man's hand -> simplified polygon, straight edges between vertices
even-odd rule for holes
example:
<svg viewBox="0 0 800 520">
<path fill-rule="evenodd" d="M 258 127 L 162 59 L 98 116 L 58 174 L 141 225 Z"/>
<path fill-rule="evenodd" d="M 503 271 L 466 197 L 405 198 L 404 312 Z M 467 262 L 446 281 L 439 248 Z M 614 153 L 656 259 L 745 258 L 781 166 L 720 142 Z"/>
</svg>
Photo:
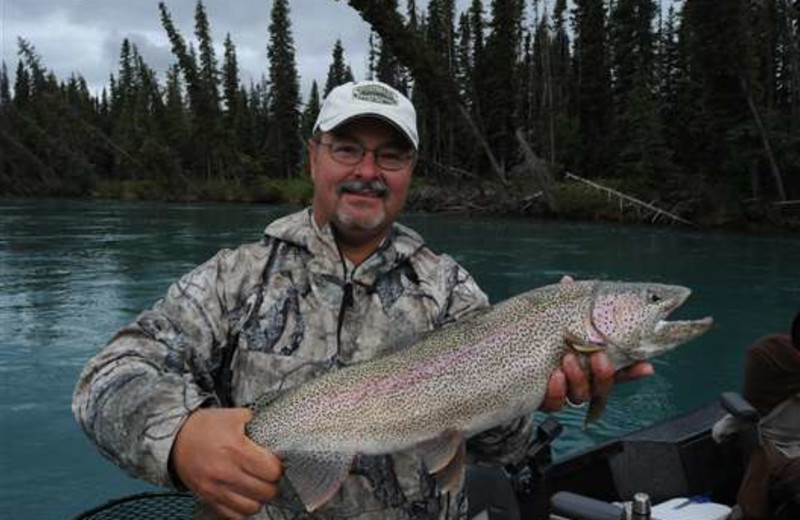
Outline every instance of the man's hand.
<svg viewBox="0 0 800 520">
<path fill-rule="evenodd" d="M 171 454 L 172 465 L 179 478 L 203 502 L 217 514 L 225 518 L 238 520 L 257 513 L 263 504 L 273 499 L 278 493 L 277 483 L 282 475 L 281 461 L 273 454 L 252 442 L 244 433 L 244 426 L 250 420 L 252 413 L 248 408 L 220 409 L 210 408 L 197 410 L 190 415 L 177 435 Z"/>
<path fill-rule="evenodd" d="M 539 410 L 553 412 L 561 409 L 568 398 L 571 403 L 580 404 L 588 400 L 593 396 L 607 396 L 610 392 L 615 381 L 630 381 L 639 379 L 652 375 L 654 371 L 653 366 L 647 362 L 638 362 L 626 368 L 615 372 L 613 366 L 605 353 L 597 352 L 590 356 L 591 380 L 584 372 L 575 356 L 567 353 L 562 362 L 562 366 L 553 373 L 548 383 L 547 393 Z"/>
</svg>

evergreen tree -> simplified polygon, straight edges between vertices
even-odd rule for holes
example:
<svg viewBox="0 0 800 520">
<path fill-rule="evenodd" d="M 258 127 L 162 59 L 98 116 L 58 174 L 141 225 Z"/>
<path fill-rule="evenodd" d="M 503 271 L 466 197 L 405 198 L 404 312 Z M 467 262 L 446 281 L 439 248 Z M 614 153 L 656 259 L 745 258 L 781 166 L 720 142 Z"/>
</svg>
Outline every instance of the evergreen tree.
<svg viewBox="0 0 800 520">
<path fill-rule="evenodd" d="M 677 15 L 673 5 L 668 10 L 666 21 L 659 32 L 657 56 L 658 60 L 655 74 L 656 88 L 659 101 L 660 112 L 667 132 L 666 136 L 670 144 L 674 146 L 674 134 L 669 130 L 677 127 L 678 99 L 679 85 L 681 81 L 680 55 L 678 38 Z"/>
<path fill-rule="evenodd" d="M 417 31 L 419 25 L 417 8 L 415 0 L 407 0 L 407 10 L 408 26 L 411 31 Z"/>
<path fill-rule="evenodd" d="M 492 73 L 486 76 L 481 107 L 485 129 L 490 146 L 506 169 L 516 162 L 516 153 L 517 147 L 514 135 L 517 123 L 515 110 L 516 98 L 515 93 L 518 87 L 517 66 L 521 44 L 521 32 L 523 9 L 523 3 L 519 0 L 493 0 L 491 10 L 491 32 L 487 40 L 484 59 L 487 65 L 491 64 Z"/>
<path fill-rule="evenodd" d="M 687 0 L 683 8 L 682 43 L 688 52 L 687 65 L 688 75 L 686 87 L 696 100 L 696 106 L 682 101 L 684 137 L 680 145 L 684 161 L 684 168 L 705 175 L 720 203 L 726 198 L 732 201 L 736 197 L 732 194 L 748 188 L 750 177 L 749 170 L 756 148 L 749 113 L 741 108 L 748 105 L 742 88 L 749 75 L 746 0 L 729 0 L 725 2 L 705 2 L 698 0 Z"/>
<path fill-rule="evenodd" d="M 228 131 L 235 131 L 241 116 L 242 106 L 242 102 L 240 94 L 240 88 L 239 71 L 235 46 L 230 37 L 230 33 L 228 33 L 224 42 L 224 59 L 222 71 L 223 96 L 225 107 L 225 118 Z"/>
<path fill-rule="evenodd" d="M 574 13 L 576 41 L 575 58 L 577 62 L 578 108 L 581 148 L 578 163 L 580 169 L 586 176 L 592 173 L 607 174 L 610 166 L 607 150 L 609 150 L 608 133 L 610 126 L 610 115 L 609 110 L 611 106 L 610 83 L 610 71 L 608 65 L 608 53 L 606 33 L 606 13 L 603 0 L 576 0 L 576 7 Z"/>
<path fill-rule="evenodd" d="M 179 66 L 175 64 L 168 68 L 166 79 L 165 98 L 166 126 L 165 129 L 165 136 L 167 144 L 182 155 L 185 146 L 190 134 L 189 124 L 183 97 Z"/>
<path fill-rule="evenodd" d="M 615 170 L 619 176 L 633 179 L 642 185 L 656 188 L 655 181 L 672 173 L 674 169 L 671 164 L 664 140 L 661 122 L 655 96 L 655 34 L 653 28 L 656 6 L 652 0 L 618 0 L 611 14 L 610 33 L 614 79 L 613 91 L 615 114 L 612 138 Z"/>
<path fill-rule="evenodd" d="M 174 25 L 171 16 L 164 3 L 160 2 L 161 21 L 171 43 L 173 52 L 184 76 L 192 123 L 192 136 L 191 143 L 193 150 L 186 155 L 189 170 L 197 177 L 202 177 L 209 181 L 215 175 L 224 175 L 228 168 L 224 156 L 227 152 L 222 142 L 219 124 L 219 111 L 216 64 L 207 23 L 204 19 L 204 15 L 196 16 L 196 33 L 200 41 L 200 65 L 193 45 L 186 45 L 185 41 Z M 196 11 L 204 13 L 203 7 L 199 7 Z"/>
<path fill-rule="evenodd" d="M 345 63 L 344 54 L 344 50 L 340 39 L 337 39 L 334 45 L 332 53 L 332 62 L 329 67 L 325 87 L 324 96 L 328 95 L 332 89 L 349 81 L 353 81 L 352 77 L 352 73 L 349 69 L 349 66 Z"/>
<path fill-rule="evenodd" d="M 29 79 L 30 95 L 35 97 L 42 95 L 49 90 L 50 92 L 57 90 L 57 81 L 53 75 L 47 76 L 45 67 L 41 64 L 41 59 L 36 52 L 34 46 L 22 38 L 18 38 L 18 53 L 25 62 L 26 67 L 29 72 Z"/>
<path fill-rule="evenodd" d="M 392 86 L 404 94 L 408 94 L 408 85 L 405 71 L 392 51 L 389 44 L 376 35 L 375 37 L 378 43 L 378 48 L 377 61 L 375 65 L 375 75 L 376 79 Z M 396 13 L 398 9 L 397 0 L 387 0 L 387 8 Z"/>
<path fill-rule="evenodd" d="M 14 106 L 22 110 L 28 103 L 30 99 L 30 93 L 31 87 L 29 74 L 22 60 L 19 60 L 16 73 L 14 88 Z"/>
<path fill-rule="evenodd" d="M 457 35 L 456 66 L 456 76 L 459 87 L 459 92 L 467 107 L 471 107 L 474 92 L 473 85 L 473 71 L 474 67 L 472 43 L 470 25 L 468 13 L 465 12 L 460 14 Z"/>
<path fill-rule="evenodd" d="M 269 113 L 271 121 L 268 151 L 274 159 L 276 173 L 287 178 L 293 177 L 297 172 L 302 142 L 298 134 L 300 120 L 299 107 L 299 83 L 296 69 L 293 38 L 291 33 L 288 0 L 275 0 L 272 8 L 268 51 L 270 84 L 272 88 Z"/>
<path fill-rule="evenodd" d="M 10 87 L 6 64 L 3 60 L 2 65 L 0 72 L 0 107 L 5 108 L 11 104 L 11 100 Z"/>
<path fill-rule="evenodd" d="M 219 106 L 218 74 L 217 62 L 213 46 L 213 40 L 211 35 L 210 26 L 204 6 L 201 0 L 198 0 L 195 11 L 195 33 L 199 46 L 199 80 L 205 93 L 206 100 L 209 110 L 208 116 L 213 118 L 214 124 L 217 118 Z M 211 123 L 211 121 L 206 121 L 205 124 Z"/>
<path fill-rule="evenodd" d="M 302 135 L 305 137 L 311 137 L 313 132 L 313 128 L 320 111 L 320 99 L 317 82 L 313 80 L 308 102 L 303 113 L 302 120 Z"/>
<path fill-rule="evenodd" d="M 481 0 L 473 0 L 468 11 L 470 41 L 471 47 L 471 56 L 470 60 L 472 72 L 472 79 L 470 93 L 467 104 L 471 109 L 471 113 L 479 127 L 483 129 L 482 103 L 486 96 L 485 80 L 489 77 L 488 64 L 484 64 L 483 57 L 484 53 L 485 31 L 484 8 Z"/>
<path fill-rule="evenodd" d="M 553 133 L 553 150 L 556 161 L 563 164 L 570 164 L 578 154 L 577 144 L 578 140 L 576 116 L 574 108 L 575 100 L 573 95 L 575 79 L 572 73 L 573 69 L 572 65 L 573 61 L 570 49 L 570 43 L 565 16 L 567 8 L 567 0 L 556 0 L 553 12 L 553 30 L 552 55 L 550 60 L 552 75 L 552 104 L 554 128 Z"/>
</svg>

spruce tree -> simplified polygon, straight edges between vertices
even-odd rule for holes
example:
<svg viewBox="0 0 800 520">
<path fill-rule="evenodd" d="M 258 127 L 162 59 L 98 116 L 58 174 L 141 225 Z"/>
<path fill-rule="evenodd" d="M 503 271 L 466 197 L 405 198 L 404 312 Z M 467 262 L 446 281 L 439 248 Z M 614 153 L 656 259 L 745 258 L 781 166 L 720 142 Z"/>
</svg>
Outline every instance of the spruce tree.
<svg viewBox="0 0 800 520">
<path fill-rule="evenodd" d="M 481 105 L 487 138 L 492 149 L 506 169 L 515 163 L 517 146 L 514 135 L 517 123 L 515 109 L 518 84 L 517 66 L 521 44 L 521 28 L 523 12 L 523 3 L 519 0 L 493 0 L 491 9 L 490 34 L 487 40 L 484 59 L 486 64 L 491 64 L 491 74 L 486 77 Z"/>
<path fill-rule="evenodd" d="M 298 108 L 300 102 L 299 95 L 299 83 L 295 61 L 295 52 L 290 22 L 288 0 L 275 0 L 271 13 L 271 21 L 269 29 L 269 42 L 268 51 L 271 94 L 269 112 L 271 122 L 268 146 L 268 153 L 274 160 L 275 173 L 286 178 L 296 176 L 302 142 L 299 135 L 300 114 Z"/>
<path fill-rule="evenodd" d="M 227 33 L 224 43 L 224 58 L 222 70 L 223 97 L 225 108 L 225 118 L 228 131 L 234 131 L 241 115 L 242 106 L 240 95 L 240 88 L 239 71 L 235 46 L 230 37 L 230 33 Z"/>
<path fill-rule="evenodd" d="M 324 96 L 327 96 L 333 88 L 352 80 L 352 72 L 349 71 L 349 66 L 345 63 L 344 54 L 344 49 L 340 39 L 337 39 L 332 50 L 332 61 L 329 67 L 325 87 Z"/>
<path fill-rule="evenodd" d="M 378 48 L 377 61 L 375 64 L 375 77 L 376 79 L 392 86 L 404 94 L 408 94 L 408 84 L 405 71 L 395 55 L 392 51 L 390 42 L 386 42 L 381 38 L 377 36 Z M 387 9 L 391 9 L 394 13 L 398 11 L 397 0 L 387 0 Z"/>
<path fill-rule="evenodd" d="M 608 64 L 608 52 L 606 26 L 606 13 L 603 0 L 577 0 L 574 15 L 576 40 L 575 44 L 576 50 L 578 94 L 577 104 L 578 108 L 581 147 L 578 166 L 585 175 L 598 174 L 603 175 L 609 173 L 610 164 L 607 152 L 609 148 L 608 136 L 610 125 L 610 109 L 611 105 L 610 84 L 610 70 Z"/>
<path fill-rule="evenodd" d="M 205 97 L 208 104 L 208 115 L 214 121 L 207 121 L 203 124 L 216 124 L 219 107 L 218 70 L 209 21 L 202 1 L 198 0 L 195 11 L 195 33 L 199 47 L 199 80 L 205 93 Z"/>
<path fill-rule="evenodd" d="M 655 34 L 653 28 L 656 6 L 652 0 L 618 0 L 611 14 L 610 32 L 614 81 L 613 89 L 614 109 L 613 146 L 612 151 L 615 155 L 614 168 L 618 175 L 630 179 L 643 188 L 656 188 L 656 181 L 665 177 L 673 171 L 664 140 L 662 125 L 655 96 Z"/>
<path fill-rule="evenodd" d="M 407 7 L 406 9 L 408 22 L 408 26 L 411 31 L 417 31 L 419 23 L 418 18 L 418 13 L 416 4 L 416 0 L 407 0 Z"/>
<path fill-rule="evenodd" d="M 318 87 L 316 80 L 312 81 L 312 87 L 309 95 L 309 99 L 304 110 L 302 118 L 302 135 L 307 138 L 312 137 L 313 128 L 320 110 L 320 99 Z"/>
<path fill-rule="evenodd" d="M 735 201 L 735 193 L 747 190 L 750 184 L 750 167 L 755 155 L 760 153 L 750 117 L 747 110 L 748 105 L 743 85 L 749 78 L 749 53 L 746 0 L 729 0 L 725 2 L 705 2 L 701 0 L 687 0 L 683 11 L 682 36 L 688 55 L 688 88 L 697 101 L 696 107 L 682 101 L 684 137 L 680 149 L 686 162 L 684 167 L 704 176 L 718 198 L 717 203 L 721 205 Z"/>
<path fill-rule="evenodd" d="M 167 144 L 175 150 L 182 153 L 190 134 L 189 125 L 182 92 L 182 86 L 180 76 L 180 68 L 176 63 L 168 68 L 166 77 L 165 100 L 166 123 L 165 134 Z"/>
<path fill-rule="evenodd" d="M 31 92 L 31 84 L 30 75 L 23 62 L 20 59 L 17 63 L 17 73 L 16 78 L 14 81 L 14 106 L 22 111 L 25 108 L 30 100 Z"/>
<path fill-rule="evenodd" d="M 0 70 L 0 107 L 4 108 L 9 106 L 11 103 L 10 85 L 5 61 L 3 61 L 2 66 Z"/>
</svg>

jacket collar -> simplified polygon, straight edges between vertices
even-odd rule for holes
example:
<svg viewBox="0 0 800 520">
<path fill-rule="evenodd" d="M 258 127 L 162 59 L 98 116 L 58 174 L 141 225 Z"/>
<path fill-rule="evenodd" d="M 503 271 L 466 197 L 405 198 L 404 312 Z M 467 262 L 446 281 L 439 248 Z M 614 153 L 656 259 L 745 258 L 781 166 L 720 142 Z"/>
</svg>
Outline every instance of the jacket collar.
<svg viewBox="0 0 800 520">
<path fill-rule="evenodd" d="M 273 221 L 265 228 L 265 235 L 270 236 L 306 249 L 312 257 L 307 266 L 312 273 L 337 277 L 343 281 L 351 280 L 358 283 L 371 286 L 379 276 L 388 272 L 404 262 L 425 244 L 420 235 L 411 229 L 398 223 L 393 224 L 391 231 L 378 250 L 357 267 L 353 266 L 351 262 L 345 260 L 344 265 L 329 223 L 321 228 L 317 226 L 313 218 L 313 211 L 310 207 L 301 211 Z"/>
</svg>

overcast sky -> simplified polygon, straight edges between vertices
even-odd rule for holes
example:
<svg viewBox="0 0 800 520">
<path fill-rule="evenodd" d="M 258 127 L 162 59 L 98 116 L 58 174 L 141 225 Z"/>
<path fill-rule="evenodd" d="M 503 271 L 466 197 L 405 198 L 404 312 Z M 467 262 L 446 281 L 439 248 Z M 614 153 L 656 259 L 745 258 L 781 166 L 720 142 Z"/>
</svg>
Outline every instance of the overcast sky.
<svg viewBox="0 0 800 520">
<path fill-rule="evenodd" d="M 117 74 L 120 45 L 124 37 L 136 44 L 146 63 L 158 72 L 161 82 L 168 66 L 175 62 L 165 31 L 159 21 L 158 0 L 0 0 L 0 52 L 13 82 L 17 61 L 17 37 L 22 37 L 33 44 L 47 68 L 54 71 L 60 80 L 66 79 L 73 71 L 82 74 L 93 91 L 97 92 L 105 86 L 111 73 Z M 337 38 L 342 40 L 347 59 L 357 79 L 363 79 L 367 68 L 368 25 L 345 2 L 330 0 L 289 0 L 297 63 L 303 98 L 307 97 L 312 82 L 315 78 L 323 88 L 331 58 L 332 47 Z M 204 0 L 219 61 L 222 62 L 222 46 L 225 36 L 229 31 L 236 47 L 242 82 L 268 75 L 266 52 L 269 20 L 273 0 Z M 178 29 L 187 40 L 194 40 L 194 13 L 196 0 L 164 0 Z M 425 0 L 417 0 L 422 9 L 428 4 Z M 458 0 L 461 6 L 468 5 L 469 0 Z"/>
<path fill-rule="evenodd" d="M 120 45 L 124 37 L 136 44 L 146 63 L 156 71 L 163 83 L 166 69 L 175 61 L 168 40 L 159 20 L 158 0 L 0 0 L 0 60 L 5 61 L 12 83 L 17 63 L 17 38 L 22 37 L 33 44 L 48 69 L 55 71 L 58 78 L 64 80 L 74 71 L 83 75 L 92 90 L 97 92 L 108 84 L 109 74 L 117 74 Z M 357 79 L 364 79 L 367 66 L 369 26 L 342 0 L 289 0 L 290 12 L 303 100 L 307 98 L 311 83 L 315 78 L 324 87 L 333 45 L 337 38 L 342 39 L 347 59 Z M 241 78 L 246 83 L 268 74 L 266 52 L 269 22 L 272 0 L 204 0 L 219 61 L 222 62 L 222 42 L 229 31 L 236 46 Z M 194 12 L 197 0 L 165 0 L 174 22 L 185 39 L 194 41 Z M 471 0 L 457 0 L 458 11 L 465 10 Z M 418 9 L 426 9 L 427 0 L 417 0 Z M 543 0 L 549 11 L 555 0 Z M 406 0 L 400 0 L 399 4 L 405 9 Z M 487 11 L 491 0 L 484 0 Z"/>
</svg>

